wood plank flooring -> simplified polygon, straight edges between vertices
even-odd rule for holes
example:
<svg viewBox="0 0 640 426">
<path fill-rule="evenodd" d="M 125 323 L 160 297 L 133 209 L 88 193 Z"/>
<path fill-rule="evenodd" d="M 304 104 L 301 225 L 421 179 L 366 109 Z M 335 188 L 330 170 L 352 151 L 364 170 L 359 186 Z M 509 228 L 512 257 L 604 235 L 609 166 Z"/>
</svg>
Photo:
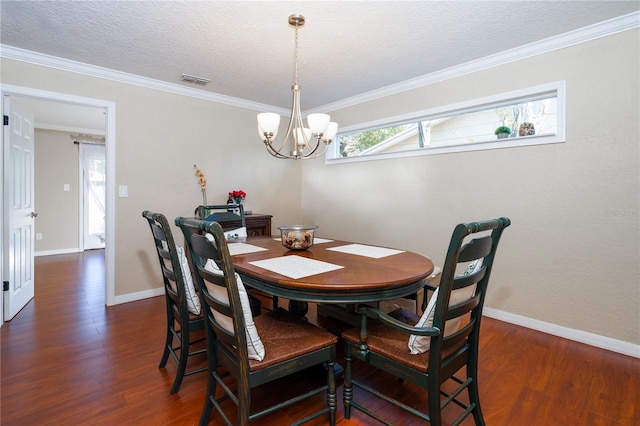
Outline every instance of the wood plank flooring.
<svg viewBox="0 0 640 426">
<path fill-rule="evenodd" d="M 99 251 L 36 258 L 36 296 L 14 319 L 0 328 L 1 392 L 0 423 L 4 426 L 45 425 L 197 425 L 203 403 L 206 381 L 204 373 L 186 377 L 178 394 L 168 395 L 176 365 L 170 361 L 165 369 L 158 369 L 164 337 L 164 298 L 157 297 L 106 308 L 104 304 L 104 251 Z M 640 360 L 487 318 L 482 329 L 479 382 L 484 415 L 488 425 L 640 425 Z M 425 405 L 425 394 L 420 390 L 361 364 L 354 364 L 354 370 L 361 379 L 377 387 L 383 387 L 413 406 Z M 286 393 L 322 380 L 321 372 L 310 372 L 276 383 L 273 388 L 259 388 L 252 398 L 257 405 L 269 403 Z M 325 403 L 323 395 L 256 421 L 251 425 L 283 425 L 316 410 Z M 364 404 L 383 413 L 398 425 L 424 424 L 382 401 L 367 397 Z M 338 390 L 338 425 L 371 425 L 373 421 L 356 411 L 349 420 L 343 418 L 341 380 Z M 309 319 L 337 332 L 344 326 L 334 321 L 318 320 L 312 305 Z M 223 425 L 222 420 L 214 413 L 210 425 Z M 326 424 L 326 417 L 308 423 L 314 425 Z M 193 364 L 204 363 L 204 357 Z M 337 350 L 341 358 L 342 345 Z"/>
</svg>

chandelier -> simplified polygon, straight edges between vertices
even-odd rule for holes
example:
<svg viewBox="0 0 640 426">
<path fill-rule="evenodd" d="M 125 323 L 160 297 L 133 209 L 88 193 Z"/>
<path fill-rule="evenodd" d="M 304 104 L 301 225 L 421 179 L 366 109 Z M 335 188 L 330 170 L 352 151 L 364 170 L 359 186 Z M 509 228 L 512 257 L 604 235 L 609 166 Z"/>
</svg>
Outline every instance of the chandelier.
<svg viewBox="0 0 640 426">
<path fill-rule="evenodd" d="M 288 23 L 295 28 L 295 50 L 294 59 L 295 67 L 293 84 L 291 88 L 293 95 L 291 114 L 285 137 L 279 142 L 275 141 L 280 121 L 280 115 L 273 113 L 262 113 L 257 115 L 258 125 L 258 130 L 268 152 L 276 158 L 289 159 L 307 159 L 320 157 L 324 154 L 331 143 L 337 132 L 338 124 L 330 121 L 330 115 L 317 113 L 307 115 L 308 127 L 304 126 L 300 105 L 300 96 L 301 88 L 298 82 L 298 29 L 305 25 L 305 17 L 295 14 L 288 17 Z"/>
</svg>

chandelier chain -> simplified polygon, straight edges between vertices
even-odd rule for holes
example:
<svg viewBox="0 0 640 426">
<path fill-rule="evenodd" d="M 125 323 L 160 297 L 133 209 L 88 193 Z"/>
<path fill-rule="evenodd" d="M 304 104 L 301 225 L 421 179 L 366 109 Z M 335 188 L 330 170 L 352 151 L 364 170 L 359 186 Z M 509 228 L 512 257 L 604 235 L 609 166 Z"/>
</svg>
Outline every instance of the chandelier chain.
<svg viewBox="0 0 640 426">
<path fill-rule="evenodd" d="M 299 26 L 296 22 L 295 29 L 295 38 L 294 59 L 294 84 L 298 86 L 298 30 Z"/>
</svg>

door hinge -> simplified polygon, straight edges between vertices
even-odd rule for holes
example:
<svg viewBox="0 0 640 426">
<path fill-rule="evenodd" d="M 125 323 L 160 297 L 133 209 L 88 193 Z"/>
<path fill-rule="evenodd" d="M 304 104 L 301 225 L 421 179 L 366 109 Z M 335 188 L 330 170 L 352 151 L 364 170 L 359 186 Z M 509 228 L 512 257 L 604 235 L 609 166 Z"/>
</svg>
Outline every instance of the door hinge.
<svg viewBox="0 0 640 426">
<path fill-rule="evenodd" d="M 5 126 L 9 124 L 9 117 L 6 115 L 4 115 L 3 118 L 3 125 L 5 125 Z"/>
<path fill-rule="evenodd" d="M 3 281 L 3 291 L 8 291 L 9 289 L 9 281 Z"/>
</svg>

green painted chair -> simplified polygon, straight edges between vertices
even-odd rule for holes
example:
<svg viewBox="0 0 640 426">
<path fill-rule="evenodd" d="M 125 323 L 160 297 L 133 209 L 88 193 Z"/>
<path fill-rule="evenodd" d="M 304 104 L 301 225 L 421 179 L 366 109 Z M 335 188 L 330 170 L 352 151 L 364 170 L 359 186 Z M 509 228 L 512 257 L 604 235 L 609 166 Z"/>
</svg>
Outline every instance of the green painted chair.
<svg viewBox="0 0 640 426">
<path fill-rule="evenodd" d="M 246 228 L 245 210 L 242 204 L 227 205 L 201 205 L 196 208 L 195 213 L 197 219 L 218 222 L 224 231 L 231 231 L 235 228 Z M 278 297 L 270 295 L 255 289 L 250 289 L 252 303 L 260 305 L 259 309 L 262 309 L 261 299 L 267 299 L 271 300 L 271 309 L 276 309 L 278 306 Z M 246 229 L 243 235 L 234 235 L 226 232 L 227 239 L 241 238 L 247 236 Z M 227 211 L 230 208 L 239 208 L 239 214 Z M 270 309 L 265 306 L 264 309 Z"/>
<path fill-rule="evenodd" d="M 187 370 L 187 363 L 189 357 L 204 353 L 206 349 L 202 333 L 198 336 L 191 336 L 196 332 L 204 330 L 204 321 L 200 306 L 200 300 L 193 283 L 187 259 L 183 249 L 176 247 L 168 221 L 163 214 L 145 211 L 141 214 L 148 222 L 152 233 L 163 279 L 166 303 L 166 314 L 167 320 L 165 345 L 159 368 L 165 368 L 170 355 L 176 362 L 178 367 L 170 394 L 178 392 L 184 377 L 201 372 L 206 371 L 207 367 Z"/>
<path fill-rule="evenodd" d="M 228 205 L 224 204 L 225 205 L 200 205 L 196 208 L 195 213 L 196 218 L 203 220 L 215 221 L 219 223 L 225 231 L 230 229 L 232 227 L 246 227 L 246 221 L 245 217 L 244 206 L 241 204 Z M 239 209 L 239 214 L 234 213 L 229 211 L 229 208 Z M 233 225 L 229 227 L 228 223 L 233 223 Z"/>
<path fill-rule="evenodd" d="M 337 402 L 334 370 L 337 336 L 317 327 L 300 317 L 280 308 L 265 313 L 255 318 L 251 317 L 247 293 L 240 277 L 234 270 L 223 230 L 217 222 L 180 218 L 175 219 L 189 245 L 189 250 L 204 308 L 209 373 L 205 404 L 199 425 L 208 425 L 214 407 L 227 425 L 245 425 L 250 421 L 326 391 L 327 403 L 323 408 L 293 424 L 300 424 L 327 413 L 330 426 L 335 424 Z M 310 368 L 326 365 L 326 383 L 300 394 L 295 395 L 275 406 L 252 412 L 251 396 L 253 388 Z M 237 416 L 233 421 L 229 420 L 221 403 L 230 399 L 237 407 Z M 223 391 L 221 396 L 215 397 L 219 385 Z M 296 383 L 292 380 L 290 389 L 296 390 Z M 224 380 L 228 373 L 235 381 Z"/>
<path fill-rule="evenodd" d="M 345 418 L 349 418 L 353 407 L 385 424 L 391 424 L 378 413 L 372 412 L 373 405 L 366 407 L 358 402 L 358 392 L 366 391 L 434 425 L 442 425 L 442 409 L 454 410 L 449 415 L 458 417 L 453 424 L 458 424 L 471 413 L 477 425 L 485 425 L 480 405 L 477 378 L 479 333 L 484 301 L 497 247 L 503 231 L 510 223 L 508 217 L 480 222 L 459 224 L 454 229 L 442 271 L 440 283 L 421 318 L 402 309 L 385 314 L 377 309 L 364 306 L 359 309 L 362 320 L 361 326 L 343 332 L 346 365 L 344 381 L 344 394 Z M 359 380 L 354 378 L 352 358 L 360 360 L 401 379 L 400 387 L 407 381 L 427 390 L 427 400 L 424 406 L 412 407 L 382 393 L 365 383 L 365 379 Z M 469 403 L 462 402 L 458 397 L 466 390 L 468 394 Z M 448 407 L 452 401 L 457 407 Z"/>
</svg>

